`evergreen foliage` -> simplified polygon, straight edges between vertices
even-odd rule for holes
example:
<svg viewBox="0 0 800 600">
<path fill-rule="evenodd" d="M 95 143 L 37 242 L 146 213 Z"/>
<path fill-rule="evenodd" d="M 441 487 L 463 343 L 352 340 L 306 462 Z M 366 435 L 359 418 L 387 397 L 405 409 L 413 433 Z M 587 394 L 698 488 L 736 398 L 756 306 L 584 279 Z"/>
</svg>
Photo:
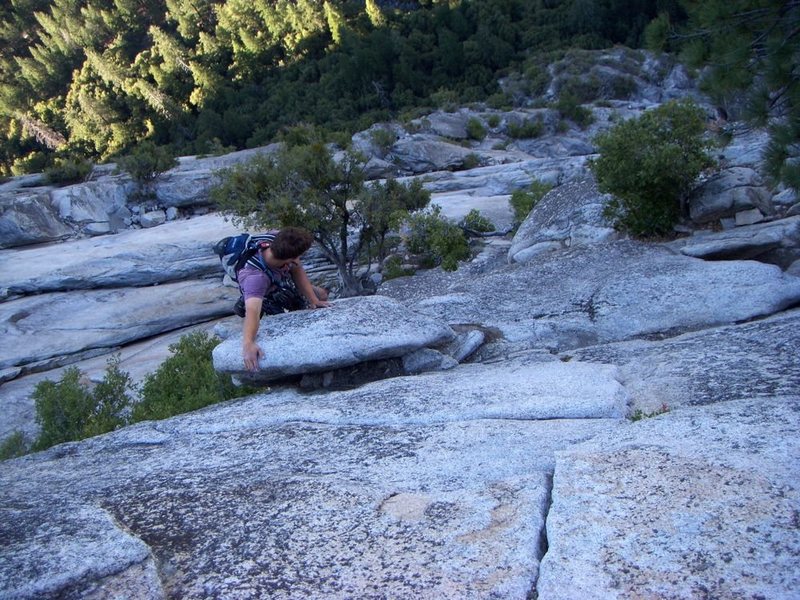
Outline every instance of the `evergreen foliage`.
<svg viewBox="0 0 800 600">
<path fill-rule="evenodd" d="M 464 231 L 460 227 L 443 216 L 439 205 L 433 205 L 430 209 L 416 212 L 407 219 L 407 224 L 409 232 L 406 244 L 409 251 L 420 258 L 423 266 L 429 268 L 440 265 L 444 271 L 455 271 L 458 267 L 458 262 L 469 258 L 470 254 L 469 243 Z"/>
<path fill-rule="evenodd" d="M 551 185 L 538 180 L 534 180 L 527 189 L 519 190 L 514 191 L 509 201 L 514 212 L 514 220 L 517 225 L 522 223 L 537 203 L 552 189 Z"/>
<path fill-rule="evenodd" d="M 692 103 L 672 101 L 644 113 L 638 118 L 622 122 L 609 131 L 601 134 L 595 140 L 600 157 L 590 163 L 601 191 L 613 194 L 615 198 L 607 205 L 606 216 L 614 221 L 616 227 L 637 236 L 669 235 L 681 216 L 682 204 L 702 170 L 712 165 L 712 159 L 708 153 L 711 143 L 705 135 L 705 112 Z"/>
<path fill-rule="evenodd" d="M 42 450 L 63 442 L 79 440 L 110 431 L 122 426 L 126 423 L 126 412 L 131 402 L 132 383 L 128 374 L 120 370 L 118 355 L 109 359 L 107 369 L 103 380 L 93 387 L 82 379 L 83 375 L 75 366 L 65 370 L 59 383 L 47 380 L 38 383 L 33 394 L 36 412 L 36 420 L 40 427 L 40 434 L 32 448 Z"/>
<path fill-rule="evenodd" d="M 383 184 L 365 186 L 363 158 L 350 151 L 343 152 L 341 159 L 335 160 L 330 149 L 319 140 L 311 143 L 285 147 L 274 156 L 258 155 L 249 161 L 219 172 L 219 184 L 211 192 L 211 197 L 220 209 L 232 216 L 235 223 L 249 230 L 263 230 L 287 226 L 301 226 L 311 231 L 325 255 L 337 268 L 343 296 L 356 295 L 363 291 L 357 272 L 359 260 L 365 251 L 371 256 L 382 256 L 386 234 L 401 214 L 426 206 L 430 195 L 419 182 L 406 186 L 390 180 Z"/>
<path fill-rule="evenodd" d="M 177 343 L 170 345 L 169 349 L 172 355 L 160 365 L 158 369 L 146 377 L 141 389 L 141 399 L 133 408 L 131 418 L 132 422 L 147 420 L 158 420 L 202 408 L 221 401 L 252 393 L 252 389 L 235 387 L 228 376 L 221 376 L 213 369 L 212 351 L 221 341 L 203 332 L 195 332 L 181 337 Z"/>
<path fill-rule="evenodd" d="M 732 117 L 745 117 L 758 126 L 768 126 L 771 133 L 771 143 L 765 157 L 767 170 L 774 180 L 783 182 L 800 191 L 800 73 L 797 67 L 800 62 L 800 0 L 716 0 L 700 2 L 686 0 L 685 4 L 689 17 L 688 27 L 673 26 L 668 40 L 682 51 L 683 57 L 699 66 L 710 64 L 712 68 L 704 82 L 705 88 Z M 655 30 L 651 35 L 657 40 L 660 34 Z M 663 23 L 656 27 L 665 28 Z"/>
<path fill-rule="evenodd" d="M 343 0 L 114 0 L 16 0 L 0 9 L 0 175 L 46 167 L 57 150 L 68 150 L 98 161 L 121 155 L 145 139 L 183 154 L 208 152 L 209 144 L 240 148 L 266 144 L 284 128 L 304 121 L 351 132 L 416 107 L 430 106 L 434 95 L 449 95 L 460 103 L 486 99 L 498 93 L 497 77 L 535 52 L 573 46 L 594 47 L 639 39 L 645 23 L 671 1 L 639 2 L 629 11 L 622 0 L 601 0 L 594 9 L 583 1 L 533 2 L 526 0 L 481 0 L 392 4 L 377 0 L 359 4 Z"/>
</svg>

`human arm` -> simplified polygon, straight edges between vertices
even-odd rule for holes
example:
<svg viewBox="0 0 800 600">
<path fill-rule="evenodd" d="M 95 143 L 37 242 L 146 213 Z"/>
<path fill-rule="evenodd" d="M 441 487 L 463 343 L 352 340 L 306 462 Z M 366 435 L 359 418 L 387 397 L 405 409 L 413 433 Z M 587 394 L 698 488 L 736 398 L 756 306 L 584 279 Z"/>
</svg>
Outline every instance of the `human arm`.
<svg viewBox="0 0 800 600">
<path fill-rule="evenodd" d="M 257 297 L 246 298 L 245 305 L 245 316 L 243 322 L 243 356 L 245 368 L 252 371 L 258 370 L 259 360 L 263 355 L 263 351 L 256 342 L 256 337 L 259 329 L 262 301 L 262 299 Z"/>
<path fill-rule="evenodd" d="M 301 263 L 297 261 L 291 265 L 291 275 L 297 289 L 306 299 L 310 307 L 315 308 L 320 308 L 329 307 L 330 303 L 323 299 L 320 299 L 316 293 L 314 287 L 311 283 Z"/>
</svg>

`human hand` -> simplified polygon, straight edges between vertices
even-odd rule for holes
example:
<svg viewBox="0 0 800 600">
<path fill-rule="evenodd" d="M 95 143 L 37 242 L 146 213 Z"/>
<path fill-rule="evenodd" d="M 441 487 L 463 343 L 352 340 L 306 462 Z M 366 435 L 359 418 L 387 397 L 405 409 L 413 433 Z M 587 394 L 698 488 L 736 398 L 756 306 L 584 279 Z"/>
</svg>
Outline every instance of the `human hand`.
<svg viewBox="0 0 800 600">
<path fill-rule="evenodd" d="M 318 300 L 310 302 L 311 308 L 325 308 L 330 307 L 332 306 L 330 302 L 316 299 Z"/>
<path fill-rule="evenodd" d="M 250 371 L 256 371 L 259 365 L 259 361 L 263 356 L 263 352 L 259 346 L 254 342 L 244 343 L 243 348 L 243 355 L 245 368 Z"/>
</svg>

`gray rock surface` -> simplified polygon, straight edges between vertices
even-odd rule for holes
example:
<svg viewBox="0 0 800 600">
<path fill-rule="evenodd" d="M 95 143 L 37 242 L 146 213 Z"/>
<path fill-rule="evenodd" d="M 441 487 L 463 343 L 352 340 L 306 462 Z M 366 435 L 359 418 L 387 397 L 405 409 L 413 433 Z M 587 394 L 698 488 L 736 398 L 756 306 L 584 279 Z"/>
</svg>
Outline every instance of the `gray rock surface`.
<svg viewBox="0 0 800 600">
<path fill-rule="evenodd" d="M 800 310 L 794 310 L 746 323 L 706 329 L 659 341 L 640 340 L 582 348 L 568 353 L 565 357 L 582 361 L 617 365 L 620 369 L 620 378 L 629 394 L 633 407 L 646 413 L 653 412 L 665 404 L 671 408 L 686 405 L 703 405 L 745 398 L 766 398 L 790 395 L 800 389 L 800 362 L 796 359 L 800 345 Z"/>
<path fill-rule="evenodd" d="M 353 136 L 370 161 L 369 177 L 420 175 L 445 215 L 457 219 L 478 207 L 503 231 L 511 221 L 507 197 L 538 179 L 558 186 L 524 237 L 559 248 L 508 264 L 509 237 L 475 240 L 476 257 L 453 274 L 435 270 L 384 283 L 379 297 L 337 302 L 333 308 L 264 320 L 262 344 L 280 369 L 309 368 L 261 393 L 163 421 L 146 423 L 0 464 L 0 598 L 414 598 L 794 598 L 798 591 L 798 389 L 798 289 L 795 228 L 791 196 L 783 193 L 726 211 L 724 232 L 694 235 L 670 245 L 604 242 L 598 215 L 602 200 L 585 180 L 562 184 L 585 174 L 594 135 L 671 97 L 697 96 L 687 72 L 664 57 L 619 49 L 570 54 L 552 74 L 595 77 L 606 95 L 634 82 L 632 95 L 593 107 L 595 123 L 561 132 L 555 110 L 527 108 L 511 76 L 502 85 L 520 106 L 511 111 L 458 111 Z M 119 352 L 123 367 L 138 382 L 167 356 L 166 346 L 191 329 L 211 330 L 227 339 L 223 351 L 234 373 L 240 366 L 240 319 L 228 316 L 237 289 L 223 285 L 210 245 L 233 228 L 211 214 L 207 191 L 216 171 L 270 147 L 217 157 L 185 157 L 155 185 L 156 199 L 120 202 L 117 192 L 130 182 L 107 165 L 94 170 L 92 187 L 41 188 L 41 178 L 27 177 L 0 185 L 0 247 L 71 238 L 68 242 L 0 253 L 0 310 L 3 338 L 0 397 L 0 436 L 18 428 L 35 435 L 31 389 L 44 378 L 57 379 L 67 363 L 79 366 L 89 382 L 101 380 L 108 354 Z M 733 129 L 733 144 L 721 150 L 723 172 L 756 171 L 765 135 Z M 542 118 L 543 138 L 511 141 L 506 134 L 510 121 Z M 484 140 L 463 140 L 471 117 L 493 122 Z M 330 278 L 330 266 L 309 256 L 311 277 Z M 483 167 L 457 171 L 473 152 Z M 168 222 L 144 230 L 150 211 Z M 624 417 L 665 411 L 663 415 L 631 423 Z M 774 192 L 751 180 L 758 194 Z"/>
<path fill-rule="evenodd" d="M 796 434 L 800 421 L 800 395 L 784 397 L 746 398 L 702 408 L 685 409 L 636 423 L 611 435 L 601 434 L 583 446 L 558 453 L 553 485 L 553 503 L 547 518 L 548 551 L 542 562 L 537 586 L 540 600 L 591 598 L 795 598 L 800 587 L 798 518 L 800 463 L 800 439 Z"/>
<path fill-rule="evenodd" d="M 683 254 L 709 260 L 721 260 L 754 259 L 777 264 L 785 269 L 800 256 L 800 215 L 749 226 L 743 226 L 719 232 L 700 232 L 688 238 L 682 238 L 668 245 L 677 249 Z"/>
<path fill-rule="evenodd" d="M 618 414 L 623 392 L 608 368 L 587 366 L 576 376 L 562 368 L 547 375 L 565 395 L 554 401 L 548 384 L 522 393 L 530 375 L 523 365 L 487 383 L 470 369 L 378 382 L 353 391 L 306 396 L 279 390 L 161 422 L 145 423 L 77 444 L 63 445 L 36 455 L 0 464 L 0 505 L 37 518 L 39 537 L 20 519 L 3 519 L 15 551 L 4 555 L 0 567 L 14 577 L 0 577 L 0 595 L 18 594 L 20 584 L 47 586 L 54 580 L 77 597 L 97 583 L 88 566 L 106 577 L 139 569 L 130 589 L 147 589 L 151 562 L 141 543 L 145 543 L 154 560 L 165 597 L 377 597 L 387 595 L 398 598 L 526 597 L 535 584 L 554 453 L 620 424 L 617 419 L 569 420 L 559 416 L 574 400 L 595 415 L 610 411 L 590 408 L 600 402 Z M 101 527 L 92 527 L 81 536 L 81 562 L 58 561 L 48 568 L 34 559 L 64 535 L 75 543 L 68 532 L 86 525 L 89 518 L 100 519 Z M 460 413 L 450 384 L 455 384 L 474 408 Z M 103 551 L 113 538 L 121 542 L 114 553 Z M 525 396 L 527 408 L 512 401 Z M 113 477 L 97 477 L 100 471 L 114 473 Z"/>
<path fill-rule="evenodd" d="M 219 259 L 211 250 L 217 240 L 237 232 L 237 228 L 217 214 L 177 221 L 149 229 L 124 231 L 116 235 L 76 240 L 67 245 L 34 247 L 0 251 L 0 300 L 18 295 L 84 289 L 136 287 L 209 276 L 217 276 L 221 273 Z"/>
<path fill-rule="evenodd" d="M 700 190 L 695 193 L 690 209 L 690 215 L 693 221 L 700 223 L 707 223 L 725 217 L 734 217 L 738 212 L 757 208 L 764 214 L 772 214 L 771 199 L 772 195 L 763 184 L 761 179 L 754 169 L 745 167 L 732 167 L 722 171 L 703 184 Z"/>
<path fill-rule="evenodd" d="M 510 261 L 524 262 L 537 254 L 551 250 L 614 240 L 619 236 L 603 216 L 602 212 L 608 199 L 607 195 L 600 193 L 592 175 L 584 175 L 552 190 L 540 200 L 520 226 L 514 236 L 508 255 Z"/>
<path fill-rule="evenodd" d="M 122 345 L 195 324 L 230 315 L 238 293 L 230 287 L 222 286 L 219 280 L 189 280 L 147 287 L 61 292 L 46 295 L 28 296 L 0 304 L 0 329 L 4 342 L 0 348 L 0 369 L 19 366 L 28 371 L 55 367 L 79 358 L 98 354 L 99 349 L 109 352 Z"/>
<path fill-rule="evenodd" d="M 424 347 L 441 345 L 453 339 L 456 335 L 448 326 L 424 315 L 415 313 L 387 297 L 374 296 L 336 300 L 329 309 L 306 310 L 272 316 L 263 320 L 256 340 L 264 352 L 257 373 L 245 371 L 242 355 L 240 334 L 227 339 L 213 350 L 214 366 L 218 372 L 234 375 L 242 381 L 267 382 L 293 375 L 327 371 L 370 361 L 398 357 Z"/>
<path fill-rule="evenodd" d="M 627 241 L 588 246 L 542 254 L 523 264 L 510 265 L 475 278 L 467 269 L 457 275 L 444 276 L 439 272 L 388 281 L 379 291 L 451 324 L 477 324 L 499 330 L 503 337 L 512 342 L 532 341 L 538 346 L 556 351 L 650 335 L 672 334 L 764 316 L 796 304 L 800 299 L 800 279 L 782 273 L 778 267 L 749 261 L 709 262 L 674 254 L 665 248 Z"/>
</svg>

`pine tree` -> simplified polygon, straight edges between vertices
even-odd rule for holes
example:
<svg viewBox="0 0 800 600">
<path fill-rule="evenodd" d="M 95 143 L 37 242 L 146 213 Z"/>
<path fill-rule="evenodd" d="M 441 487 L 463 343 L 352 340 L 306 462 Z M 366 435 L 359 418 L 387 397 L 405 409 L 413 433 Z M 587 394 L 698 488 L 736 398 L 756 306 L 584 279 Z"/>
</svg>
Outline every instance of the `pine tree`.
<svg viewBox="0 0 800 600">
<path fill-rule="evenodd" d="M 707 89 L 732 117 L 744 117 L 757 126 L 767 126 L 771 134 L 770 146 L 765 156 L 767 171 L 774 178 L 800 191 L 800 73 L 796 67 L 800 62 L 800 0 L 686 0 L 685 4 L 690 18 L 689 33 L 676 33 L 675 37 L 684 43 L 683 56 L 697 65 L 710 64 L 713 68 L 704 83 Z"/>
</svg>

